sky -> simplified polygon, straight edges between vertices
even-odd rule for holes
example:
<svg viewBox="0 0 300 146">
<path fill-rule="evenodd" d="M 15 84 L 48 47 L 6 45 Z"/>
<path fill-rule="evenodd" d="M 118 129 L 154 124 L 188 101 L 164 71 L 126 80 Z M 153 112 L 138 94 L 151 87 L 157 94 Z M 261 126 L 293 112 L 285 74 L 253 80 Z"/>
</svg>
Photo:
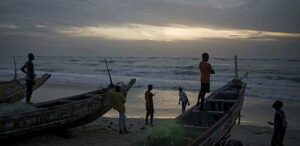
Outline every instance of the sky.
<svg viewBox="0 0 300 146">
<path fill-rule="evenodd" d="M 203 52 L 208 52 L 211 57 L 231 57 L 235 54 L 241 57 L 250 58 L 287 58 L 300 59 L 300 0 L 294 0 L 51 0 L 47 1 L 41 0 L 0 0 L 0 56 L 6 55 L 24 56 L 31 52 L 39 56 L 144 56 L 185 57 L 200 57 Z"/>
</svg>

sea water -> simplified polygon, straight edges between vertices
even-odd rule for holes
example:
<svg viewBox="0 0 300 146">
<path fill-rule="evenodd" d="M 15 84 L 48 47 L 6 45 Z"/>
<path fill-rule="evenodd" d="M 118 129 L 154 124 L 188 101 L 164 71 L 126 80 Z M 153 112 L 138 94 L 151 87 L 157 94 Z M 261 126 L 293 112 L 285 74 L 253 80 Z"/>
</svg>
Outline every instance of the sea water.
<svg viewBox="0 0 300 146">
<path fill-rule="evenodd" d="M 107 61 L 112 77 L 113 82 L 117 82 L 122 81 L 126 82 L 132 78 L 136 78 L 137 82 L 133 87 L 146 89 L 148 84 L 153 84 L 156 89 L 165 90 L 175 90 L 180 86 L 188 91 L 197 92 L 200 87 L 200 75 L 198 65 L 202 58 L 164 57 L 106 57 Z M 248 73 L 248 78 L 242 78 L 247 84 L 246 96 L 249 96 L 261 98 L 286 99 L 300 101 L 300 60 L 284 59 L 269 59 L 247 58 L 239 58 L 238 63 L 239 77 L 243 77 L 244 73 Z M 109 80 L 107 71 L 103 57 L 67 56 L 36 56 L 34 62 L 36 73 L 40 75 L 46 72 L 52 74 L 51 78 L 46 82 L 50 83 L 68 85 L 93 86 L 104 87 L 109 84 Z M 212 91 L 222 86 L 234 78 L 234 62 L 233 58 L 210 58 L 209 61 L 217 74 L 211 75 L 211 89 Z M 1 56 L 0 65 L 0 80 L 10 80 L 14 74 L 13 56 Z M 20 69 L 27 60 L 27 56 L 20 56 L 16 58 L 18 77 L 24 77 L 24 74 L 20 72 Z"/>
</svg>

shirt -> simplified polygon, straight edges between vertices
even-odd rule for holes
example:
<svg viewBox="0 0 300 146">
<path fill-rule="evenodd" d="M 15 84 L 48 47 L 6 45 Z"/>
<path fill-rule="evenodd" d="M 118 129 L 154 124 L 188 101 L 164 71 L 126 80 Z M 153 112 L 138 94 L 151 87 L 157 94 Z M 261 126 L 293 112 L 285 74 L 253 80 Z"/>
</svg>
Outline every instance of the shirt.
<svg viewBox="0 0 300 146">
<path fill-rule="evenodd" d="M 284 110 L 283 112 L 280 108 L 279 110 L 275 112 L 274 121 L 274 128 L 278 130 L 285 129 L 287 126 L 286 118 L 285 115 Z"/>
<path fill-rule="evenodd" d="M 153 98 L 154 94 L 152 93 L 150 93 L 152 92 L 148 90 L 145 92 L 145 96 L 146 104 L 145 102 L 146 108 L 152 108 L 153 110 Z"/>
<path fill-rule="evenodd" d="M 184 103 L 186 103 L 188 101 L 186 93 L 183 91 L 181 92 L 179 92 L 179 101 L 180 101 Z"/>
<path fill-rule="evenodd" d="M 118 112 L 125 113 L 125 103 L 126 99 L 125 98 L 121 92 L 117 92 L 113 91 L 115 89 L 111 89 L 113 90 L 109 91 L 109 94 L 111 98 L 112 102 L 112 104 L 113 108 L 117 110 Z"/>
<path fill-rule="evenodd" d="M 201 75 L 201 83 L 210 83 L 210 74 L 212 70 L 213 70 L 211 65 L 209 63 L 202 61 L 201 61 L 199 65 L 199 67 Z"/>
</svg>

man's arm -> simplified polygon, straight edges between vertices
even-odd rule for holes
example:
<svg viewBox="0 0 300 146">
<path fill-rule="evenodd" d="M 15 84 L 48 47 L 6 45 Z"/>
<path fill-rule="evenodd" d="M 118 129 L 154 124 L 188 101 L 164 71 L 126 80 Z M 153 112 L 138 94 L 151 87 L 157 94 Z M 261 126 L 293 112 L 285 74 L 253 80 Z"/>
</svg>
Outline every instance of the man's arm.
<svg viewBox="0 0 300 146">
<path fill-rule="evenodd" d="M 27 71 L 25 69 L 27 65 L 27 63 L 25 63 L 21 69 L 22 72 L 27 74 Z"/>
<path fill-rule="evenodd" d="M 209 70 L 210 74 L 215 74 L 215 72 L 212 67 L 211 64 Z"/>
<path fill-rule="evenodd" d="M 188 99 L 188 96 L 187 98 L 186 96 L 188 105 L 190 105 L 190 103 Z"/>
</svg>

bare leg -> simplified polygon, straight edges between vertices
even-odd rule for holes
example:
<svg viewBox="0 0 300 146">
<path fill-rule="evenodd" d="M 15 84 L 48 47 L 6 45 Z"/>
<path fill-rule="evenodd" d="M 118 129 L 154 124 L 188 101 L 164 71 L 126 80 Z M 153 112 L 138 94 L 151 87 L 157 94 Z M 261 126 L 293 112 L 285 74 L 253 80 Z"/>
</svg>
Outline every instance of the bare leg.
<svg viewBox="0 0 300 146">
<path fill-rule="evenodd" d="M 146 113 L 145 125 L 148 125 L 149 112 L 148 109 Z"/>
<path fill-rule="evenodd" d="M 204 110 L 204 101 L 205 93 L 201 93 L 201 98 L 200 96 L 201 100 L 201 105 L 200 109 L 203 110 Z"/>
</svg>

